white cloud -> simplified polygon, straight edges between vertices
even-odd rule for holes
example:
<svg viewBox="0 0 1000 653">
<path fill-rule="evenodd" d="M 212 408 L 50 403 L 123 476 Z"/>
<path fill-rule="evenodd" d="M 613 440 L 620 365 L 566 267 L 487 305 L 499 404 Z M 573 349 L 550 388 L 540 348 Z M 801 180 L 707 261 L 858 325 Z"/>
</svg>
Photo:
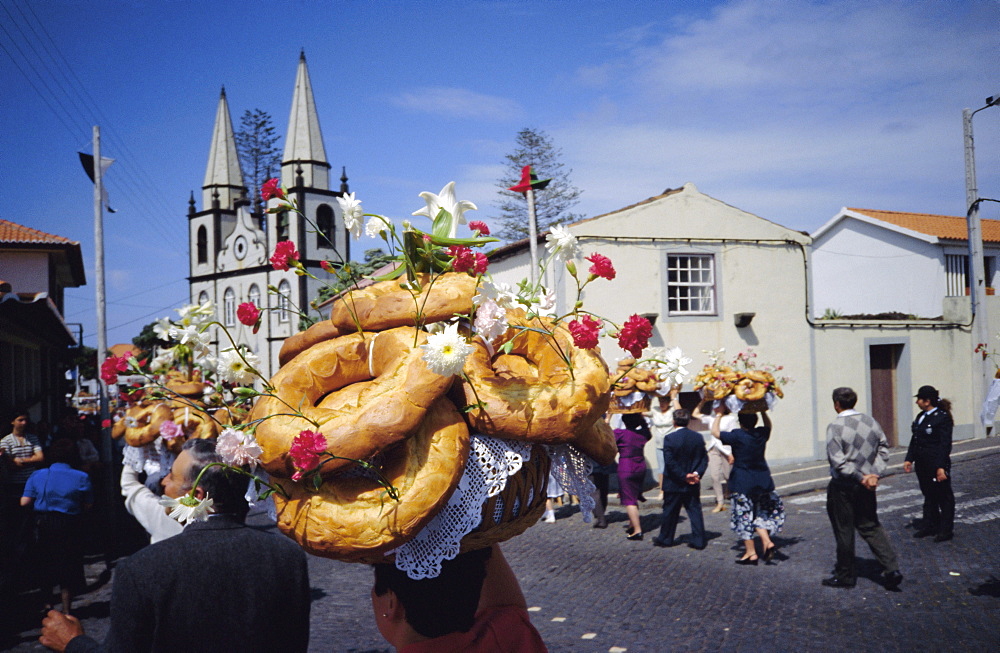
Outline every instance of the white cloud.
<svg viewBox="0 0 1000 653">
<path fill-rule="evenodd" d="M 517 118 L 523 113 L 519 103 L 506 98 L 478 93 L 467 89 L 444 87 L 425 87 L 405 92 L 392 100 L 394 104 L 408 109 L 455 118 L 476 119 L 494 121 L 504 121 Z"/>
</svg>

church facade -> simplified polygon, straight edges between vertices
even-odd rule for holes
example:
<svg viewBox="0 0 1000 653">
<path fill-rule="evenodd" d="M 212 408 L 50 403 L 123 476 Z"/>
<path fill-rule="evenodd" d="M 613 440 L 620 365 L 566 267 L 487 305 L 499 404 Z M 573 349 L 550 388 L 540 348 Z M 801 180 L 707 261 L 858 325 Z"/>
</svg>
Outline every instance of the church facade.
<svg viewBox="0 0 1000 653">
<path fill-rule="evenodd" d="M 245 344 L 262 359 L 260 372 L 268 379 L 278 368 L 277 356 L 283 340 L 299 330 L 300 313 L 317 314 L 308 308 L 324 281 L 334 278 L 320 266 L 326 260 L 336 266 L 350 259 L 349 240 L 337 198 L 348 192 L 346 175 L 342 175 L 339 191 L 330 188 L 330 172 L 304 53 L 299 60 L 281 167 L 281 182 L 303 213 L 261 215 L 252 213 L 253 202 L 248 197 L 237 152 L 232 120 L 224 88 L 220 95 L 203 186 L 201 210 L 197 209 L 193 193 L 188 211 L 190 272 L 189 281 L 191 303 L 213 302 L 217 318 L 237 344 Z M 305 268 L 320 281 L 296 275 L 293 270 L 277 271 L 268 262 L 277 241 L 293 241 Z M 237 321 L 237 306 L 250 301 L 264 311 L 258 333 Z M 213 345 L 217 355 L 234 346 L 225 332 L 213 325 Z"/>
</svg>

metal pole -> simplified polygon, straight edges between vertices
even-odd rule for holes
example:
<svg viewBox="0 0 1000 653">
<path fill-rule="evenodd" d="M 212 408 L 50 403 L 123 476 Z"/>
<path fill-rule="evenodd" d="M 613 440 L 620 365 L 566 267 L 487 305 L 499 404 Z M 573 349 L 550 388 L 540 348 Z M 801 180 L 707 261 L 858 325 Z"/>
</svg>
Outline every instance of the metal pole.
<svg viewBox="0 0 1000 653">
<path fill-rule="evenodd" d="M 531 263 L 529 280 L 534 285 L 536 281 L 538 266 L 537 237 L 537 225 L 534 193 L 534 189 L 529 188 L 526 192 L 528 207 L 529 242 Z"/>
<path fill-rule="evenodd" d="M 93 126 L 94 173 L 94 229 L 95 251 L 95 290 L 98 369 L 102 366 L 106 358 L 108 348 L 106 328 L 106 308 L 105 289 L 102 197 L 103 193 L 102 164 L 100 145 L 100 126 Z M 102 425 L 109 417 L 108 392 L 106 384 L 102 381 L 100 385 L 100 415 Z M 102 460 L 107 464 L 111 459 L 110 429 L 103 429 L 102 438 Z"/>
<path fill-rule="evenodd" d="M 990 342 L 989 313 L 983 301 L 986 286 L 981 225 L 978 213 L 978 192 L 976 178 L 972 121 L 973 112 L 969 109 L 964 109 L 963 114 L 968 242 L 969 254 L 969 276 L 970 304 L 973 322 L 972 327 L 973 345 Z M 977 408 L 983 404 L 986 391 L 991 381 L 986 362 L 981 356 L 972 356 L 972 407 Z M 986 437 L 985 427 L 978 418 L 973 420 L 974 438 Z"/>
</svg>

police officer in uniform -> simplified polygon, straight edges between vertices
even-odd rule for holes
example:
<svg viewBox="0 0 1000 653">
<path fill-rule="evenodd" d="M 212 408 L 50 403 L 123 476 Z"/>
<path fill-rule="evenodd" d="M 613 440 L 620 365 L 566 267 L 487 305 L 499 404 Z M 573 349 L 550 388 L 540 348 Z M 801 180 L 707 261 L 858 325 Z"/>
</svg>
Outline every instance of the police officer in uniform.
<svg viewBox="0 0 1000 653">
<path fill-rule="evenodd" d="M 904 471 L 908 473 L 915 469 L 920 489 L 924 497 L 922 526 L 913 536 L 919 538 L 934 535 L 935 543 L 953 539 L 955 500 L 951 482 L 950 459 L 952 444 L 953 420 L 950 413 L 951 403 L 946 399 L 940 398 L 938 391 L 932 386 L 926 385 L 919 388 L 916 398 L 916 404 L 921 410 L 912 424 L 912 436 L 904 464 Z"/>
</svg>

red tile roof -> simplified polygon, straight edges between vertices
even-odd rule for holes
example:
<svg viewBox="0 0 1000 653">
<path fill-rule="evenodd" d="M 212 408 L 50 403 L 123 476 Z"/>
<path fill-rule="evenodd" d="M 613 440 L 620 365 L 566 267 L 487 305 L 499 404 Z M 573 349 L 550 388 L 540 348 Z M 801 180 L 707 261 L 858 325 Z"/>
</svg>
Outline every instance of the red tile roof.
<svg viewBox="0 0 1000 653">
<path fill-rule="evenodd" d="M 921 233 L 944 239 L 966 241 L 968 235 L 966 218 L 958 216 L 950 216 L 929 214 L 849 208 L 848 210 L 868 216 L 878 220 Z M 982 238 L 984 242 L 995 242 L 1000 243 L 1000 220 L 981 219 Z"/>
<path fill-rule="evenodd" d="M 4 219 L 0 219 L 0 243 L 40 243 L 63 244 L 75 244 L 75 242 L 63 237 L 50 234 L 31 228 L 20 225 Z"/>
</svg>

